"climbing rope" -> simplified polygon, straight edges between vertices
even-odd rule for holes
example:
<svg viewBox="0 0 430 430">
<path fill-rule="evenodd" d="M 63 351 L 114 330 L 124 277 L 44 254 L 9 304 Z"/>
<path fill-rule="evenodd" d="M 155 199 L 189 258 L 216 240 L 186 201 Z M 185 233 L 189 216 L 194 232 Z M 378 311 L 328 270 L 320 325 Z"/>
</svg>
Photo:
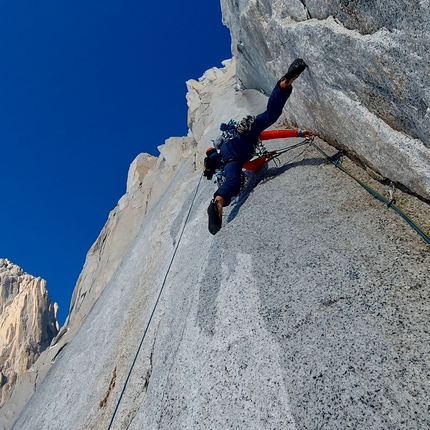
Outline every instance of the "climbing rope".
<svg viewBox="0 0 430 430">
<path fill-rule="evenodd" d="M 252 154 L 256 157 L 260 157 L 264 158 L 268 161 L 272 160 L 272 159 L 276 158 L 282 154 L 291 150 L 307 144 L 309 144 L 309 140 L 308 136 L 305 140 L 296 144 L 288 146 L 283 148 L 270 151 L 268 151 L 264 145 L 260 142 L 258 146 L 257 145 L 256 153 Z"/>
<path fill-rule="evenodd" d="M 108 429 L 109 430 L 111 429 L 113 423 L 121 402 L 130 378 L 133 369 L 135 365 L 146 336 L 160 299 L 169 273 L 176 255 L 179 246 L 186 226 L 200 186 L 203 175 L 202 174 L 197 185 L 194 195 L 183 226 L 178 240 L 175 247 L 170 261 L 164 277 L 156 300 L 148 321 L 137 350 L 125 381 L 121 392 L 109 424 Z"/>
<path fill-rule="evenodd" d="M 302 141 L 303 142 L 296 143 L 298 144 L 293 145 L 283 148 L 274 151 L 273 157 L 269 157 L 268 156 L 269 160 L 279 156 L 280 155 L 291 150 L 310 143 L 311 139 L 310 138 L 307 138 Z"/>
<path fill-rule="evenodd" d="M 308 136 L 306 139 L 296 144 L 286 147 L 277 150 L 269 151 L 260 155 L 260 157 L 265 158 L 267 162 L 273 160 L 278 167 L 279 160 L 276 159 L 281 155 L 291 150 L 292 150 L 310 143 L 310 139 Z"/>
<path fill-rule="evenodd" d="M 312 138 L 309 143 L 313 146 L 330 161 L 334 165 L 353 179 L 361 186 L 372 195 L 376 198 L 383 202 L 389 207 L 390 207 L 404 219 L 429 245 L 430 243 L 430 237 L 413 221 L 399 208 L 393 204 L 393 200 L 392 193 L 390 193 L 390 200 L 387 199 L 357 178 L 341 165 L 338 160 L 330 156 L 322 150 L 319 146 L 315 144 Z"/>
</svg>

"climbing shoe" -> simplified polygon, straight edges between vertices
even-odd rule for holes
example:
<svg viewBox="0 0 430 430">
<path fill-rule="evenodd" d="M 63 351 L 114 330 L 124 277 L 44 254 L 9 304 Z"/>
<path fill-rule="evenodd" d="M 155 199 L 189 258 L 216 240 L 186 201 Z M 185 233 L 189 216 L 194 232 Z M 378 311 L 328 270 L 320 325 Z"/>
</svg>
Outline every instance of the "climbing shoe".
<svg viewBox="0 0 430 430">
<path fill-rule="evenodd" d="M 217 204 L 214 200 L 212 200 L 207 210 L 208 216 L 208 226 L 209 232 L 213 235 L 214 235 L 221 229 L 222 223 L 222 214 L 219 210 Z"/>
<path fill-rule="evenodd" d="M 305 70 L 307 66 L 303 59 L 295 59 L 291 65 L 290 66 L 287 72 L 280 80 L 280 81 L 284 80 L 287 82 L 291 80 L 291 79 L 295 79 Z"/>
</svg>

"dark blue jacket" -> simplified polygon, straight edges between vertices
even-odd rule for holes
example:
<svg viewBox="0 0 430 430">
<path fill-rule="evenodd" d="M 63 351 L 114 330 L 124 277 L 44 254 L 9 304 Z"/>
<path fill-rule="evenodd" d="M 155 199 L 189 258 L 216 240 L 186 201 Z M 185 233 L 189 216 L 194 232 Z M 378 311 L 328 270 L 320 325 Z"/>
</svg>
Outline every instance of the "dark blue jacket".
<svg viewBox="0 0 430 430">
<path fill-rule="evenodd" d="M 252 157 L 255 146 L 262 131 L 263 131 L 276 122 L 282 113 L 283 108 L 293 88 L 290 86 L 284 91 L 280 89 L 278 85 L 276 85 L 269 98 L 266 111 L 256 116 L 255 120 L 250 130 L 246 131 L 242 134 L 237 134 L 237 137 L 223 144 L 220 150 L 223 159 L 228 160 L 233 158 L 244 163 Z"/>
<path fill-rule="evenodd" d="M 230 161 L 224 168 L 226 179 L 224 183 L 216 192 L 214 196 L 221 195 L 224 199 L 224 206 L 228 206 L 232 198 L 239 193 L 241 185 L 241 176 L 244 163 L 252 157 L 255 146 L 261 133 L 270 126 L 275 123 L 282 113 L 283 108 L 292 91 L 291 85 L 285 90 L 281 90 L 277 84 L 269 97 L 266 111 L 257 116 L 250 130 L 238 135 L 230 141 L 223 143 L 220 150 L 221 155 L 224 161 Z"/>
</svg>

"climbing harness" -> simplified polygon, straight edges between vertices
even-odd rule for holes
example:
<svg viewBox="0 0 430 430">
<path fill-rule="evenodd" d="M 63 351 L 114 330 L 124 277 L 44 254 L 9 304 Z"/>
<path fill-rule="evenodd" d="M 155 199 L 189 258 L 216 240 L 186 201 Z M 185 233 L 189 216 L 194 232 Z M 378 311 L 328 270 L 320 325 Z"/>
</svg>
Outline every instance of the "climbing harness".
<svg viewBox="0 0 430 430">
<path fill-rule="evenodd" d="M 311 138 L 307 137 L 300 143 L 276 150 L 268 151 L 261 141 L 258 142 L 254 154 L 255 159 L 246 162 L 244 165 L 245 170 L 254 172 L 267 162 L 272 160 L 276 163 L 279 156 L 284 153 L 304 145 L 309 144 Z M 214 182 L 218 188 L 222 186 L 226 180 L 224 168 L 223 168 L 228 162 L 235 161 L 235 159 L 225 160 L 224 165 L 214 171 L 215 178 Z M 240 190 L 243 191 L 246 186 L 248 178 L 246 174 L 242 171 L 241 176 L 241 186 Z M 213 179 L 211 175 L 209 179 Z M 204 175 L 209 178 L 205 173 Z"/>
<path fill-rule="evenodd" d="M 143 344 L 157 307 L 161 297 L 166 281 L 174 260 L 183 235 L 186 226 L 199 189 L 203 175 L 201 175 L 195 191 L 193 198 L 184 223 L 178 240 L 175 247 L 163 280 L 156 300 L 151 313 L 137 350 L 131 365 L 118 400 L 110 421 L 109 425 L 107 430 L 111 429 L 120 404 L 131 376 L 132 371 L 136 363 L 139 354 Z"/>
<path fill-rule="evenodd" d="M 394 202 L 394 186 L 392 183 L 390 184 L 391 192 L 389 191 L 390 196 L 389 200 L 384 197 L 376 191 L 351 174 L 351 173 L 340 164 L 338 157 L 331 157 L 326 153 L 317 145 L 314 143 L 314 139 L 310 140 L 310 144 L 318 150 L 328 160 L 338 168 L 349 176 L 357 182 L 361 186 L 372 195 L 376 198 L 384 203 L 389 207 L 390 207 L 404 219 L 429 245 L 430 243 L 430 237 L 413 221 L 399 208 L 393 204 Z"/>
<path fill-rule="evenodd" d="M 222 186 L 224 183 L 226 179 L 225 172 L 223 169 L 217 169 L 215 172 L 215 179 L 214 183 L 216 184 L 218 188 Z M 242 170 L 241 175 L 241 181 L 240 192 L 242 192 L 246 185 L 248 179 L 246 175 Z"/>
<path fill-rule="evenodd" d="M 222 186 L 224 183 L 226 179 L 225 176 L 225 171 L 222 169 L 217 169 L 215 172 L 215 179 L 214 184 L 215 182 L 218 188 Z"/>
</svg>

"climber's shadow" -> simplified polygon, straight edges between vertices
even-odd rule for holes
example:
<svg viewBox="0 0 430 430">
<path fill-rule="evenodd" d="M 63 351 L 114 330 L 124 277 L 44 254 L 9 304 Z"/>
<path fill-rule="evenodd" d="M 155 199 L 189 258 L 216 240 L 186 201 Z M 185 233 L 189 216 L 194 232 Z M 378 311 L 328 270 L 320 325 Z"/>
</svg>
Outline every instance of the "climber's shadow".
<svg viewBox="0 0 430 430">
<path fill-rule="evenodd" d="M 255 173 L 249 173 L 247 184 L 242 192 L 237 197 L 234 205 L 227 218 L 227 223 L 231 222 L 237 215 L 241 207 L 246 201 L 248 197 L 258 184 L 267 182 L 293 168 L 301 166 L 314 166 L 326 164 L 327 160 L 320 158 L 311 158 L 307 159 L 304 159 L 300 161 L 287 164 L 277 167 L 270 167 L 266 164 Z"/>
</svg>

